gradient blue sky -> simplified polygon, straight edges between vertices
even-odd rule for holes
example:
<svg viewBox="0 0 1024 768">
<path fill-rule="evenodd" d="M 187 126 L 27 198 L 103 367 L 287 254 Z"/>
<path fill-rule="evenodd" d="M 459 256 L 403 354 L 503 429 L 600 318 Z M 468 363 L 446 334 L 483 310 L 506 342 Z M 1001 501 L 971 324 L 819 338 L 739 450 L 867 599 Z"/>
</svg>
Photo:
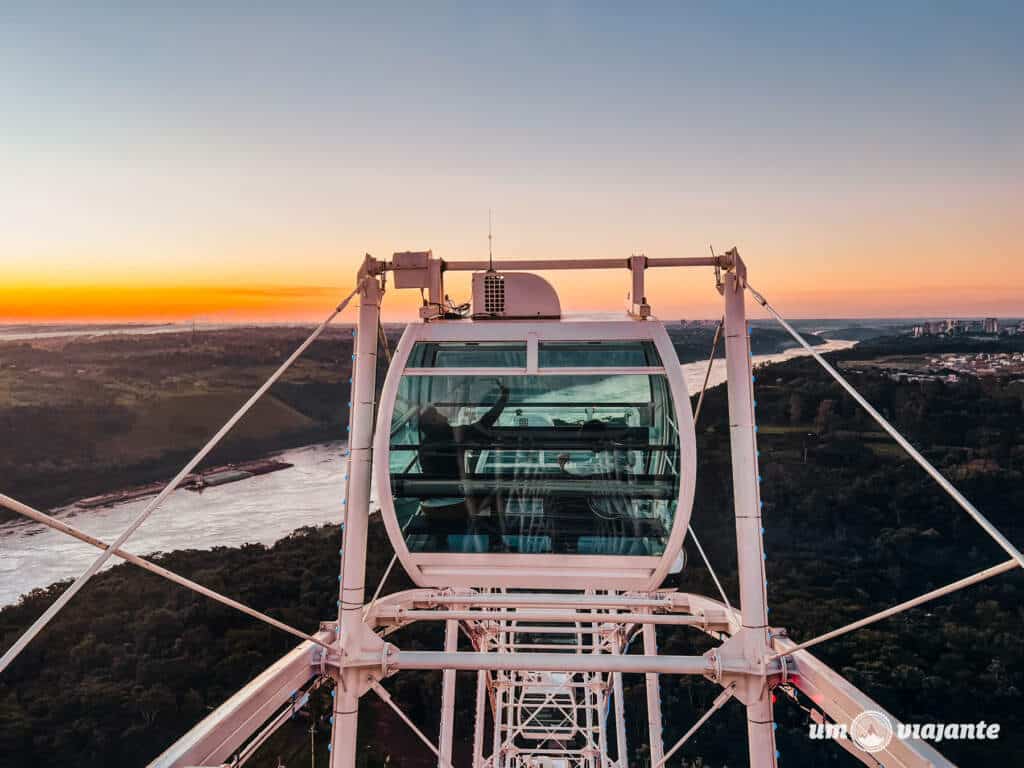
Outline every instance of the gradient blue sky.
<svg viewBox="0 0 1024 768">
<path fill-rule="evenodd" d="M 347 285 L 361 253 L 428 248 L 447 258 L 480 257 L 486 250 L 487 208 L 494 208 L 497 255 L 510 257 L 699 255 L 738 244 L 760 287 L 793 315 L 1024 314 L 1024 138 L 1024 4 L 931 3 L 646 5 L 642 9 L 589 3 L 376 5 L 373 12 L 331 4 L 139 4 L 42 2 L 0 12 L 0 259 L 2 319 L 164 318 L 195 315 L 229 319 L 314 317 L 331 302 L 322 292 Z M 665 316 L 712 316 L 717 297 L 689 276 L 651 289 L 655 309 Z M 625 273 L 555 281 L 571 309 L 622 303 Z M 238 306 L 228 289 L 267 291 L 266 304 Z M 414 296 L 392 296 L 388 303 L 399 317 L 412 312 Z"/>
</svg>

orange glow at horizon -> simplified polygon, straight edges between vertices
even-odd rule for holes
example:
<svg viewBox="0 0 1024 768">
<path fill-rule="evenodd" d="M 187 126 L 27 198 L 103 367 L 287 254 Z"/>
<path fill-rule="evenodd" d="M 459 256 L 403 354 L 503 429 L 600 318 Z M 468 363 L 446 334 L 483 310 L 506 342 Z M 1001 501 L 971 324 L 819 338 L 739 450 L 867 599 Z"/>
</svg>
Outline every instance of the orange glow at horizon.
<svg viewBox="0 0 1024 768">
<path fill-rule="evenodd" d="M 38 323 L 181 322 L 319 322 L 352 288 L 338 285 L 238 284 L 226 282 L 166 283 L 152 277 L 130 282 L 49 282 L 25 280 L 0 284 L 0 323 Z M 751 264 L 751 282 L 790 317 L 843 317 L 1024 316 L 1024 296 L 1015 284 L 932 285 L 894 277 L 850 279 L 823 273 L 783 274 L 762 270 Z M 647 297 L 657 316 L 666 319 L 715 317 L 722 311 L 710 269 L 647 271 Z M 619 311 L 625 309 L 629 278 L 625 270 L 572 273 L 561 271 L 542 272 L 559 294 L 564 312 Z M 414 321 L 421 298 L 416 290 L 395 290 L 389 278 L 383 308 L 384 322 Z M 468 273 L 448 273 L 444 287 L 457 303 L 471 298 Z M 751 318 L 762 316 L 752 303 Z"/>
<path fill-rule="evenodd" d="M 206 321 L 307 321 L 326 314 L 344 295 L 341 288 L 309 286 L 241 286 L 210 284 L 182 285 L 164 285 L 150 282 L 139 283 L 80 284 L 25 284 L 0 286 L 0 323 L 25 323 L 177 322 L 198 319 Z"/>
</svg>

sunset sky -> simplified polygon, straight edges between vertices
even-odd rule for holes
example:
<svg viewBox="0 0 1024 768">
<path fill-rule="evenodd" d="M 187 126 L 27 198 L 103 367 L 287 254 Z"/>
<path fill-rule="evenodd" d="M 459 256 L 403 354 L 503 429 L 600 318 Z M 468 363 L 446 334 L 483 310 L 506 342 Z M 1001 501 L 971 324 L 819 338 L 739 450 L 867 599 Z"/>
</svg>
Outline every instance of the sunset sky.
<svg viewBox="0 0 1024 768">
<path fill-rule="evenodd" d="M 486 257 L 488 209 L 494 209 L 495 258 L 694 256 L 738 245 L 755 286 L 791 317 L 1024 314 L 1024 3 L 679 4 L 503 3 L 378 5 L 373 13 L 331 4 L 270 3 L 51 3 L 44 0 L 0 13 L 0 322 L 146 320 L 308 320 L 321 318 L 349 289 L 362 254 L 426 248 L 447 259 Z M 662 317 L 711 317 L 720 311 L 709 272 L 656 274 L 647 296 Z M 551 276 L 569 310 L 619 309 L 629 286 L 626 271 Z M 385 302 L 387 320 L 412 318 L 419 295 L 391 290 Z M 464 279 L 448 284 L 453 296 L 467 299 Z"/>
</svg>

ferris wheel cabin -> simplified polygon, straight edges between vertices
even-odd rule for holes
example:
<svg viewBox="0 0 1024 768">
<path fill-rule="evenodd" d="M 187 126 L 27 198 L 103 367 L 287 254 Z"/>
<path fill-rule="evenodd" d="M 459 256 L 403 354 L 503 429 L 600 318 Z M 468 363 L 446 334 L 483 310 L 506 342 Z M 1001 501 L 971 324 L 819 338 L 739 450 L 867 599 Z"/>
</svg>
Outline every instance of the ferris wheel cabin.
<svg viewBox="0 0 1024 768">
<path fill-rule="evenodd" d="M 320 685 L 332 678 L 330 763 L 333 768 L 356 768 L 361 697 L 373 690 L 438 757 L 438 766 L 451 766 L 455 739 L 457 670 L 477 671 L 472 765 L 478 768 L 620 768 L 628 763 L 624 674 L 645 674 L 649 762 L 661 766 L 719 709 L 734 698 L 744 706 L 751 768 L 777 768 L 772 688 L 803 692 L 812 722 L 840 724 L 870 715 L 871 727 L 902 728 L 897 720 L 806 651 L 813 645 L 1017 566 L 1021 554 L 996 530 L 993 535 L 1015 559 L 797 645 L 769 624 L 750 346 L 744 301 L 748 291 L 803 345 L 802 337 L 746 282 L 746 268 L 735 249 L 709 258 L 645 258 L 505 262 L 497 272 L 490 262 L 444 262 L 428 252 L 397 253 L 390 263 L 367 257 L 358 275 L 359 285 L 256 394 L 265 391 L 358 292 L 359 320 L 355 343 L 337 614 L 313 636 L 160 568 L 160 574 L 306 640 L 221 705 L 149 765 L 155 768 L 240 765 L 250 758 Z M 711 267 L 722 298 L 739 601 L 734 608 L 706 558 L 722 600 L 658 588 L 678 562 L 694 496 L 695 450 L 693 419 L 682 371 L 665 328 L 650 315 L 642 286 L 649 267 Z M 633 305 L 624 318 L 596 321 L 564 320 L 553 288 L 529 270 L 621 268 L 631 271 Z M 659 678 L 663 675 L 704 677 L 723 687 L 704 715 L 666 752 Z M 426 291 L 420 323 L 407 328 L 392 359 L 380 399 L 375 396 L 381 301 L 389 274 L 397 287 Z M 436 748 L 380 683 L 396 672 L 442 670 L 439 736 Z M 380 595 L 388 570 L 367 603 L 366 552 L 373 480 L 390 538 L 406 570 L 421 588 Z M 861 762 L 919 768 L 953 765 L 919 739 L 892 739 L 870 753 L 859 740 L 843 747 Z M 658 649 L 658 629 L 693 626 L 721 642 L 700 656 L 666 653 Z M 399 648 L 385 639 L 393 630 L 420 621 L 444 623 L 444 651 Z M 473 304 L 453 306 L 442 289 L 444 271 L 473 271 Z M 8 498 L 5 506 L 69 532 L 75 530 Z M 819 360 L 850 393 L 863 400 L 827 362 Z M 631 641 L 641 634 L 643 653 L 629 653 Z M 473 651 L 460 650 L 460 630 L 469 636 Z M 494 739 L 485 760 L 485 729 Z M 227 427 L 256 402 L 252 397 Z M 895 430 L 867 405 L 882 427 Z"/>
<path fill-rule="evenodd" d="M 562 320 L 557 297 L 548 282 L 531 273 L 475 273 L 472 314 L 443 313 L 407 327 L 394 354 L 382 392 L 374 448 L 376 483 L 387 532 L 404 567 L 419 586 L 652 589 L 679 566 L 694 493 L 695 445 L 691 407 L 679 361 L 663 324 L 649 317 L 583 321 Z"/>
</svg>

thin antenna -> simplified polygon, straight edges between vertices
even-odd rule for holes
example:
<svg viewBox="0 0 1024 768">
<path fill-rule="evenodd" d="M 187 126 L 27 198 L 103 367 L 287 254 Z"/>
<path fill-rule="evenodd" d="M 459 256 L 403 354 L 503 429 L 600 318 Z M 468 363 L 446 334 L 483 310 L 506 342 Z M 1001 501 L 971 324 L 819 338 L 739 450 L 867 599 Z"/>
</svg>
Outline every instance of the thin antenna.
<svg viewBox="0 0 1024 768">
<path fill-rule="evenodd" d="M 492 222 L 492 209 L 489 209 L 488 214 L 488 238 L 489 260 L 489 267 L 488 271 L 493 272 L 493 245 Z"/>
</svg>

